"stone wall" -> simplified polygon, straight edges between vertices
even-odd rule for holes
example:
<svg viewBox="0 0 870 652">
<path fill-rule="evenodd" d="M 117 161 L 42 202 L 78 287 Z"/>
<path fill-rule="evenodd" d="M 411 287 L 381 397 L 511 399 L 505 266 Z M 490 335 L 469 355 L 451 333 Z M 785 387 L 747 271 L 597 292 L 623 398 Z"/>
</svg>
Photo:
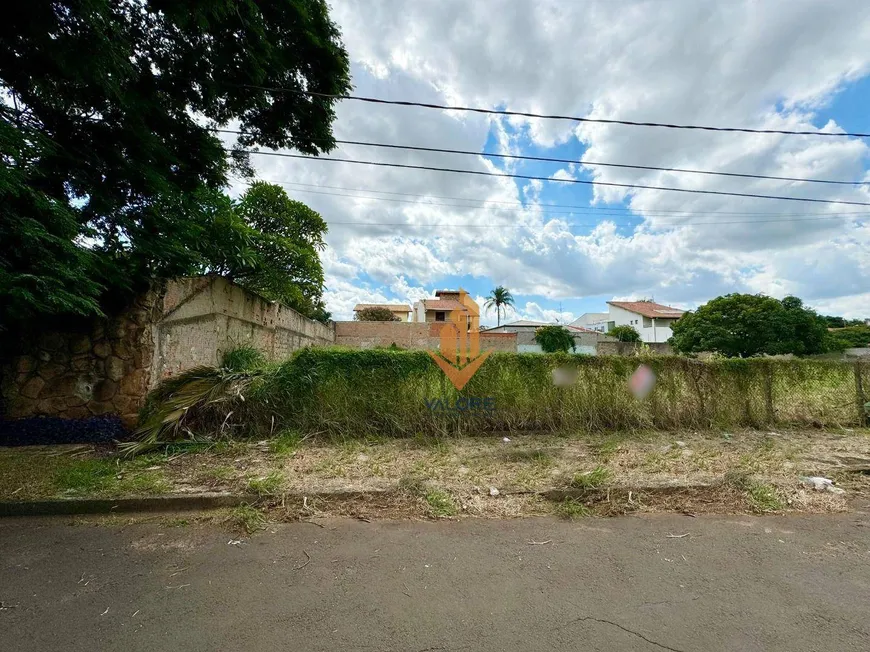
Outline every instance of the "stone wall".
<svg viewBox="0 0 870 652">
<path fill-rule="evenodd" d="M 440 331 L 446 324 L 445 322 L 429 323 L 413 322 L 409 323 L 399 322 L 367 322 L 350 321 L 335 323 L 335 343 L 340 346 L 365 349 L 377 347 L 388 347 L 394 344 L 404 349 L 437 350 L 440 346 Z M 480 337 L 481 351 L 492 350 L 516 352 L 516 333 L 497 333 L 481 332 Z"/>
<path fill-rule="evenodd" d="M 141 295 L 125 310 L 110 318 L 69 322 L 67 330 L 36 332 L 17 344 L 19 349 L 0 362 L 0 418 L 16 418 L 38 416 L 80 418 L 111 413 L 118 414 L 128 426 L 133 425 L 147 393 L 159 380 L 198 365 L 216 365 L 226 350 L 242 345 L 250 345 L 264 352 L 268 358 L 280 359 L 305 346 L 334 344 L 334 327 L 310 320 L 293 310 L 253 294 L 220 277 L 177 278 L 164 287 Z"/>
<path fill-rule="evenodd" d="M 153 324 L 160 314 L 160 296 L 154 292 L 148 292 L 137 299 L 130 308 L 113 318 L 85 320 L 71 324 L 70 330 L 33 333 L 19 346 L 22 352 L 7 359 L 1 368 L 3 418 L 15 418 L 44 415 L 68 418 L 81 418 L 111 413 L 118 414 L 128 424 L 133 423 L 149 386 L 151 377 Z"/>
</svg>

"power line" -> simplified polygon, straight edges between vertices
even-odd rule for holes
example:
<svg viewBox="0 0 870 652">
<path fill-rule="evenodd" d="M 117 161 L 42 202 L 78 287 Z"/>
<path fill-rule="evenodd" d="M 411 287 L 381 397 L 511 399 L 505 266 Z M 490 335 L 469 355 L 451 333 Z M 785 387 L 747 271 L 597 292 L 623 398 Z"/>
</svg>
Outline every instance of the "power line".
<svg viewBox="0 0 870 652">
<path fill-rule="evenodd" d="M 272 92 L 284 92 L 314 97 L 343 100 L 350 100 L 377 104 L 471 112 L 480 114 L 514 116 L 530 118 L 571 121 L 581 123 L 615 124 L 629 126 L 708 131 L 715 132 L 730 132 L 760 134 L 803 135 L 833 137 L 846 137 L 869 138 L 870 133 L 852 132 L 832 132 L 768 129 L 759 129 L 739 127 L 728 127 L 622 120 L 618 119 L 588 118 L 567 115 L 549 114 L 480 108 L 409 101 L 391 100 L 362 96 L 330 94 L 295 89 L 249 85 L 245 84 L 239 86 Z"/>
<path fill-rule="evenodd" d="M 480 224 L 460 223 L 462 224 L 434 223 L 418 224 L 406 222 L 369 222 L 347 221 L 333 221 L 329 220 L 327 224 L 373 226 L 435 227 L 502 228 L 516 226 L 528 226 L 521 223 Z M 666 223 L 662 226 L 677 227 L 702 225 L 776 223 L 821 221 L 848 218 L 854 214 L 846 213 L 814 217 L 793 219 L 731 220 L 727 221 Z M 326 192 L 313 190 L 293 189 L 298 192 L 334 196 L 407 203 L 416 204 L 424 206 L 445 206 L 442 204 L 433 204 L 381 197 L 365 197 L 347 194 Z M 599 226 L 602 222 L 586 223 L 565 222 L 565 226 L 576 227 L 592 227 Z M 643 215 L 626 215 L 627 219 L 645 220 Z M 293 185 L 292 182 L 286 182 L 270 180 L 269 183 L 276 183 L 280 185 Z M 618 226 L 637 226 L 632 224 L 613 222 Z M 460 208 L 476 209 L 478 207 L 464 206 L 456 206 Z M 853 215 L 867 215 L 867 213 L 856 213 Z M 607 217 L 620 217 L 607 215 Z M 243 182 L 249 185 L 251 182 Z"/>
<path fill-rule="evenodd" d="M 842 200 L 833 200 L 772 195 L 709 190 L 677 188 L 671 187 L 596 181 L 577 179 L 559 179 L 547 177 L 509 173 L 499 173 L 451 168 L 358 160 L 330 157 L 317 157 L 277 152 L 260 152 L 249 150 L 240 151 L 251 154 L 320 161 L 337 162 L 403 169 L 411 169 L 495 177 L 508 178 L 588 185 L 597 185 L 633 189 L 654 190 L 706 195 L 739 197 L 803 202 L 807 203 L 836 204 L 862 206 L 870 206 L 870 202 L 861 202 Z"/>
<path fill-rule="evenodd" d="M 571 204 L 539 204 L 532 209 L 528 208 L 523 202 L 475 198 L 421 194 L 361 188 L 283 181 L 268 181 L 281 185 L 323 188 L 353 192 L 362 192 L 413 197 L 429 199 L 441 199 L 474 202 L 482 202 L 486 204 L 504 204 L 520 208 L 504 210 L 537 210 L 547 208 L 565 208 L 577 210 L 559 211 L 541 211 L 550 214 L 574 214 L 578 212 L 592 214 L 605 214 L 623 215 L 633 210 L 629 207 L 577 205 Z M 700 216 L 718 215 L 769 216 L 773 217 L 782 216 L 800 217 L 815 216 L 865 216 L 870 215 L 868 211 L 809 213 L 778 213 L 766 211 L 695 211 L 657 209 L 643 211 L 643 215 L 664 216 L 702 215 Z M 424 202 L 412 202 L 433 205 L 478 209 L 501 209 L 497 206 L 471 206 L 463 204 L 428 204 Z M 382 198 L 358 196 L 359 198 L 376 199 Z"/>
<path fill-rule="evenodd" d="M 668 172 L 686 173 L 737 178 L 798 182 L 853 186 L 870 185 L 870 181 L 850 181 L 765 175 L 679 168 L 597 162 L 580 159 L 569 159 L 523 155 L 518 155 L 418 146 L 390 144 L 366 141 L 342 140 L 334 140 L 339 144 L 391 149 L 490 157 L 494 158 L 581 165 L 597 167 L 606 167 Z M 215 131 L 223 133 L 241 134 L 244 133 L 236 130 L 216 129 Z"/>
</svg>

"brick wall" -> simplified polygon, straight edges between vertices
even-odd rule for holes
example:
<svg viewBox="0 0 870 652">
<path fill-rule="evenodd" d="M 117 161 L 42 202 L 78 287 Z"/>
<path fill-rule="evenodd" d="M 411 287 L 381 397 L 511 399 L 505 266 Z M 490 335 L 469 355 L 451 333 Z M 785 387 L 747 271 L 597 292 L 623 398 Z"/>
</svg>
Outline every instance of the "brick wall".
<svg viewBox="0 0 870 652">
<path fill-rule="evenodd" d="M 447 324 L 443 323 L 364 322 L 350 321 L 335 323 L 335 343 L 341 346 L 364 349 L 379 347 L 388 347 L 394 344 L 404 349 L 437 350 L 440 345 L 440 330 Z M 480 342 L 481 350 L 516 351 L 516 333 L 480 333 Z"/>
</svg>

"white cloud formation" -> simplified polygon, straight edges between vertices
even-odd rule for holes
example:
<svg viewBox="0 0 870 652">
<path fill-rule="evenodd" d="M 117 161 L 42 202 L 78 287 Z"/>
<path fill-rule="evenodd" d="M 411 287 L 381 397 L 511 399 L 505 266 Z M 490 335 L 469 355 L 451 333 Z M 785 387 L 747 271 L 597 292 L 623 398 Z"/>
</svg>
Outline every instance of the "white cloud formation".
<svg viewBox="0 0 870 652">
<path fill-rule="evenodd" d="M 866 299 L 870 291 L 870 227 L 861 208 L 594 186 L 595 208 L 625 201 L 643 221 L 635 230 L 616 227 L 623 218 L 592 210 L 560 215 L 540 205 L 549 183 L 292 159 L 254 157 L 262 179 L 284 182 L 290 193 L 319 210 L 330 224 L 326 261 L 328 307 L 338 315 L 347 315 L 354 301 L 407 300 L 425 290 L 409 286 L 408 279 L 432 288 L 445 276 L 473 275 L 510 288 L 515 295 L 537 295 L 552 299 L 589 296 L 655 296 L 659 300 L 689 307 L 726 292 L 796 293 L 810 303 L 852 315 L 870 313 Z M 605 118 L 765 128 L 840 131 L 835 121 L 815 128 L 816 115 L 841 89 L 870 72 L 870 2 L 842 0 L 835 7 L 814 0 L 585 2 L 505 0 L 369 1 L 335 0 L 333 9 L 352 59 L 357 94 Z M 477 114 L 341 102 L 334 130 L 339 138 L 481 151 L 491 132 L 496 152 L 523 153 L 524 137 L 541 149 L 575 139 L 584 145 L 586 160 L 771 175 L 844 179 L 867 179 L 868 144 L 858 139 L 722 133 L 482 116 Z M 552 176 L 589 175 L 598 182 L 672 186 L 703 190 L 870 201 L 865 189 L 588 166 L 570 166 Z M 343 146 L 334 156 L 495 172 L 519 167 L 479 157 Z M 520 313 L 539 320 L 548 312 L 529 301 Z M 591 232 L 570 224 L 600 222 Z M 361 277 L 372 278 L 377 285 L 367 289 Z"/>
</svg>

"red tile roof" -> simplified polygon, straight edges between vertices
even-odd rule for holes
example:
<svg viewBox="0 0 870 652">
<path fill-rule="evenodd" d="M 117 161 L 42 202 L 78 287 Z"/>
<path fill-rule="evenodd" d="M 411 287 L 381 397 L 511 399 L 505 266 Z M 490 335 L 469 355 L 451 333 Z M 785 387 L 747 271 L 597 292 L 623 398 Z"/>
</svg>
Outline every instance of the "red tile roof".
<svg viewBox="0 0 870 652">
<path fill-rule="evenodd" d="M 371 308 L 384 308 L 396 312 L 402 311 L 405 312 L 410 312 L 411 310 L 410 306 L 405 304 L 358 304 L 354 306 L 353 311 L 358 311 Z"/>
<path fill-rule="evenodd" d="M 680 317 L 686 312 L 675 308 L 653 302 L 643 301 L 622 302 L 616 301 L 607 301 L 608 304 L 643 316 L 649 318 L 662 318 L 675 319 Z"/>
<path fill-rule="evenodd" d="M 447 311 L 458 310 L 467 311 L 467 307 L 458 301 L 450 299 L 425 299 L 423 302 L 425 310 Z"/>
<path fill-rule="evenodd" d="M 569 330 L 575 331 L 583 333 L 588 333 L 601 334 L 601 332 L 590 329 L 584 327 L 571 325 L 564 325 Z"/>
</svg>

